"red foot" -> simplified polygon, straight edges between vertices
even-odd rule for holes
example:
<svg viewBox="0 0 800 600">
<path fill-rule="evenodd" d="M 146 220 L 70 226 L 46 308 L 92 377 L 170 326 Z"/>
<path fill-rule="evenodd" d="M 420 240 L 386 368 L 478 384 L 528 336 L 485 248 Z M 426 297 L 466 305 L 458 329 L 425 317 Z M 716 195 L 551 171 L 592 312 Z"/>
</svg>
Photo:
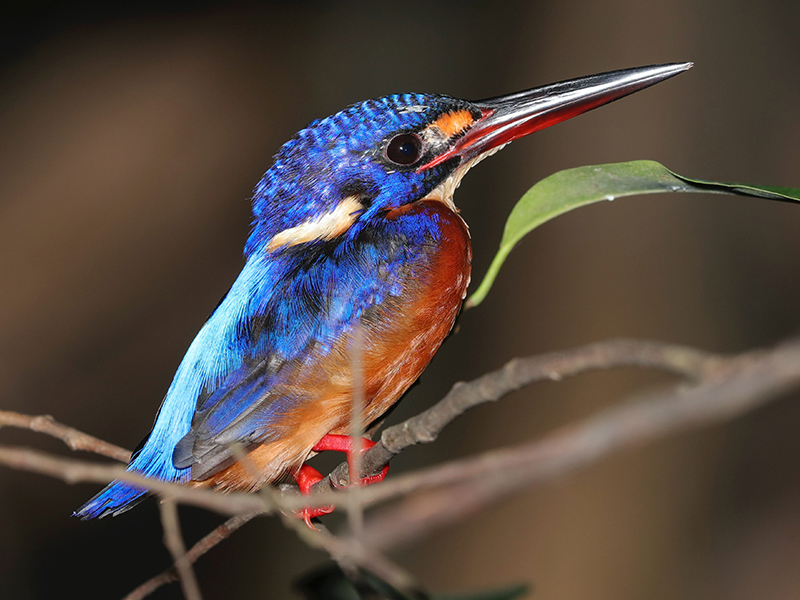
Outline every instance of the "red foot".
<svg viewBox="0 0 800 600">
<path fill-rule="evenodd" d="M 308 465 L 304 464 L 295 476 L 294 476 L 302 495 L 310 495 L 310 491 L 312 486 L 324 478 L 319 471 Z M 325 507 L 305 508 L 296 513 L 304 519 L 308 527 L 315 530 L 318 529 L 311 524 L 311 519 L 317 517 L 333 512 L 334 506 L 323 506 Z"/>
<path fill-rule="evenodd" d="M 312 448 L 314 452 L 330 451 L 346 452 L 350 474 L 355 473 L 353 457 L 353 445 L 351 436 L 327 434 Z M 310 495 L 311 487 L 324 478 L 317 470 L 305 463 L 294 477 L 302 495 Z M 334 512 L 334 506 L 324 506 L 326 507 L 308 508 L 303 509 L 296 514 L 302 517 L 310 528 L 315 529 L 310 519 Z M 389 466 L 388 463 L 379 474 L 365 477 L 360 480 L 360 485 L 368 485 L 382 481 L 388 472 Z M 375 442 L 368 439 L 361 439 L 361 453 L 375 445 Z"/>
</svg>

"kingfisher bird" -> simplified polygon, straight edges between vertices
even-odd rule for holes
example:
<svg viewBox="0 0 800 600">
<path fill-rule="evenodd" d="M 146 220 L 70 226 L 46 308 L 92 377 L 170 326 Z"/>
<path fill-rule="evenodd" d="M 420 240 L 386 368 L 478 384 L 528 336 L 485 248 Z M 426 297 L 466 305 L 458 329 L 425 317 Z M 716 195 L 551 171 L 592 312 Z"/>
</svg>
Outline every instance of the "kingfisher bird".
<svg viewBox="0 0 800 600">
<path fill-rule="evenodd" d="M 691 63 L 674 63 L 601 73 L 476 102 L 435 94 L 402 93 L 364 101 L 309 125 L 281 147 L 254 192 L 252 229 L 244 249 L 246 265 L 190 345 L 165 396 L 152 429 L 129 463 L 128 469 L 151 478 L 222 490 L 253 490 L 293 475 L 304 494 L 323 476 L 304 463 L 312 454 L 326 450 L 353 451 L 349 436 L 355 384 L 361 384 L 361 423 L 374 423 L 415 383 L 451 330 L 465 298 L 471 271 L 471 236 L 452 198 L 467 170 L 516 139 L 658 83 L 691 67 Z M 84 520 L 125 512 L 149 493 L 145 488 L 115 480 L 75 512 Z M 361 346 L 360 374 L 353 371 L 353 349 L 356 339 Z M 305 520 L 331 511 L 331 507 L 303 511 Z M 383 479 L 384 472 L 364 480 L 364 484 Z"/>
</svg>

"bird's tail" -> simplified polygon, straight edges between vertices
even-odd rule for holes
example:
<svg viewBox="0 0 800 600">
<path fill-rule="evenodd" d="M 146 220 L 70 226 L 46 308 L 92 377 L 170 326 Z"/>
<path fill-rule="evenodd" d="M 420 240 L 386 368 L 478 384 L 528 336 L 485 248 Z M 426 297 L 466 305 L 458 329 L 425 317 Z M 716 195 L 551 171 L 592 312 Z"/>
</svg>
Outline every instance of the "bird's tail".
<svg viewBox="0 0 800 600">
<path fill-rule="evenodd" d="M 190 477 L 190 469 L 176 469 L 173 464 L 171 454 L 161 451 L 162 446 L 172 447 L 176 444 L 173 438 L 178 434 L 166 427 L 159 427 L 157 423 L 153 430 L 134 452 L 127 470 L 147 477 L 184 484 Z M 132 508 L 147 497 L 149 489 L 119 480 L 115 480 L 72 514 L 84 520 L 118 515 Z"/>
<path fill-rule="evenodd" d="M 146 497 L 148 490 L 122 481 L 114 481 L 78 509 L 72 515 L 84 520 L 113 516 L 120 514 L 132 508 Z"/>
<path fill-rule="evenodd" d="M 191 477 L 191 468 L 177 469 L 173 463 L 173 448 L 190 430 L 196 400 L 204 380 L 197 377 L 194 370 L 196 358 L 191 349 L 198 343 L 196 339 L 179 368 L 163 402 L 151 431 L 134 452 L 127 470 L 144 476 L 169 482 L 186 483 Z M 84 520 L 118 515 L 130 509 L 150 494 L 147 488 L 117 480 L 106 487 L 72 514 Z"/>
</svg>

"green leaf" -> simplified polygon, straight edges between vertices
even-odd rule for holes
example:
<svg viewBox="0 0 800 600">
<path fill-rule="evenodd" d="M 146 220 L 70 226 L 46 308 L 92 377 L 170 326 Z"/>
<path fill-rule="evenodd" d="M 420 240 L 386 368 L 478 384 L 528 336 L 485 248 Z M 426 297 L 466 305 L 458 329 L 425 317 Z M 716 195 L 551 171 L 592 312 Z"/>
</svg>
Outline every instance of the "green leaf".
<svg viewBox="0 0 800 600">
<path fill-rule="evenodd" d="M 581 167 L 558 172 L 540 181 L 526 192 L 509 215 L 499 249 L 481 283 L 465 304 L 467 308 L 476 306 L 484 300 L 507 256 L 520 240 L 531 231 L 542 224 L 560 215 L 579 207 L 606 200 L 635 195 L 668 192 L 725 193 L 752 196 L 782 201 L 800 202 L 800 189 L 715 182 L 689 178 L 672 172 L 658 162 L 644 160 L 622 163 Z"/>
</svg>

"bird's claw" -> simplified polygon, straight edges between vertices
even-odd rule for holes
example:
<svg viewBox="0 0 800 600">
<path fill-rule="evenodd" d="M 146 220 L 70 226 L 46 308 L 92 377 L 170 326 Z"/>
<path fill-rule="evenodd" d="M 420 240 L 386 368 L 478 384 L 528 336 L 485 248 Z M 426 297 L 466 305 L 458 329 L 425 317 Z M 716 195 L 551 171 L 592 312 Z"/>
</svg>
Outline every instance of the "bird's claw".
<svg viewBox="0 0 800 600">
<path fill-rule="evenodd" d="M 387 474 L 389 469 L 389 464 L 386 464 L 382 470 L 377 474 L 364 477 L 360 479 L 360 485 L 371 485 L 383 481 Z"/>
<path fill-rule="evenodd" d="M 315 484 L 324 479 L 320 472 L 308 465 L 304 464 L 295 476 L 295 478 L 301 494 L 308 497 L 311 493 L 311 487 Z M 311 519 L 331 513 L 335 507 L 333 506 L 324 506 L 322 507 L 304 508 L 294 513 L 298 516 L 303 518 L 307 526 L 314 530 L 319 530 L 311 523 Z"/>
</svg>

